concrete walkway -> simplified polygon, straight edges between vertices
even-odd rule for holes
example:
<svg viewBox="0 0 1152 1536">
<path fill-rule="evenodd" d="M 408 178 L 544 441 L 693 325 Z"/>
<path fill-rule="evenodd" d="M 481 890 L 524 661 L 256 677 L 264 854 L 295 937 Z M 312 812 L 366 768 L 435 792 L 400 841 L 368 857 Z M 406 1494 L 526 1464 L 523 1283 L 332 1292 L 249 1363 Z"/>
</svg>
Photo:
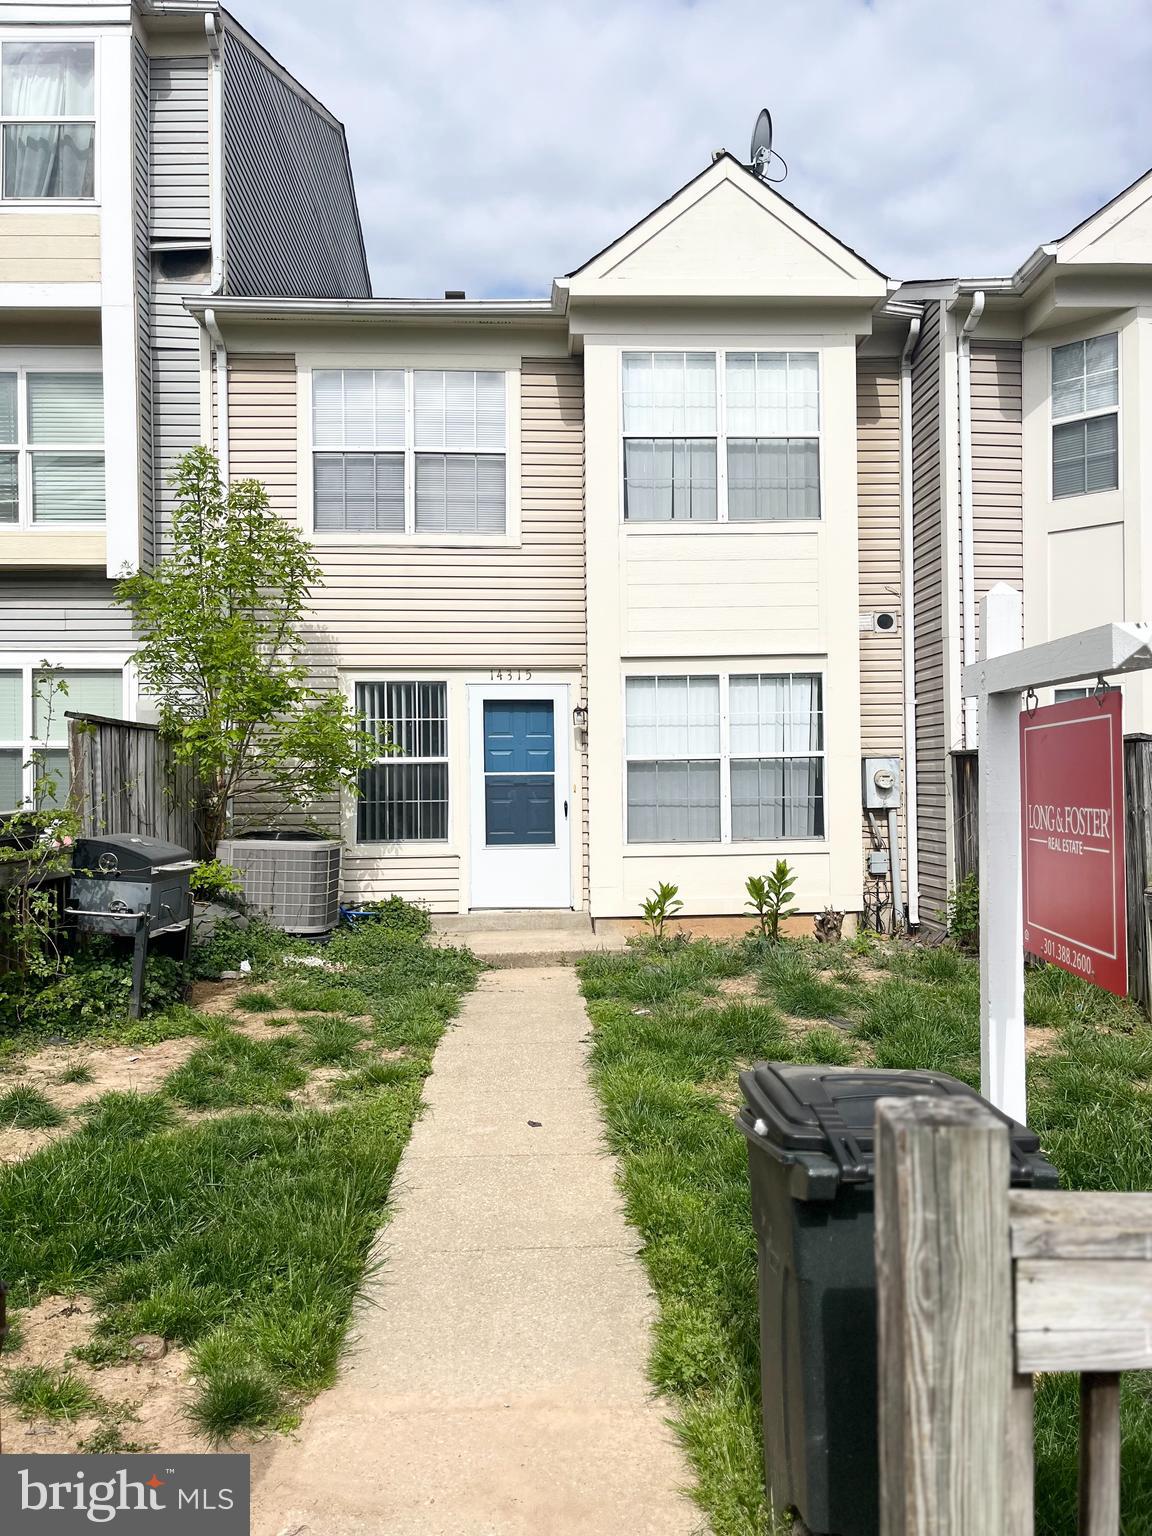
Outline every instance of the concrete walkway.
<svg viewBox="0 0 1152 1536">
<path fill-rule="evenodd" d="M 353 1325 L 358 1340 L 335 1387 L 312 1405 L 295 1440 L 281 1442 L 256 1476 L 254 1536 L 688 1536 L 702 1528 L 698 1511 L 678 1493 L 690 1474 L 644 1377 L 653 1308 L 633 1231 L 624 1220 L 586 1068 L 587 1019 L 573 973 L 565 968 L 487 972 L 438 1050 L 426 1091 L 429 1109 L 417 1125 L 394 1182 L 395 1217 L 381 1236 L 383 1264 Z"/>
</svg>

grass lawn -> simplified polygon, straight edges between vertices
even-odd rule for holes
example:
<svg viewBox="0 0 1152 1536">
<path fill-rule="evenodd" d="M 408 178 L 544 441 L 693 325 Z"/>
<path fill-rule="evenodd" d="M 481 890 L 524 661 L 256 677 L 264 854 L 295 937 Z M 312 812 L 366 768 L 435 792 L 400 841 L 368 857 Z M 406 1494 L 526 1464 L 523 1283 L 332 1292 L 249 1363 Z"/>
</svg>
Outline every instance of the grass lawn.
<svg viewBox="0 0 1152 1536">
<path fill-rule="evenodd" d="M 130 1419 L 101 1394 L 101 1370 L 133 1358 L 133 1338 L 154 1335 L 187 1352 L 192 1385 L 187 1412 L 198 1433 L 216 1442 L 238 1430 L 290 1424 L 302 1401 L 332 1381 L 374 1233 L 382 1223 L 392 1176 L 414 1121 L 435 1044 L 479 968 L 467 951 L 438 948 L 374 925 L 336 936 L 322 952 L 325 969 L 267 962 L 250 990 L 233 998 L 234 1013 L 201 1014 L 183 1007 L 144 1023 L 182 1059 L 148 1091 L 106 1091 L 62 1111 L 50 1099 L 66 1090 L 20 1083 L 21 1056 L 9 1055 L 0 1087 L 0 1123 L 55 1138 L 0 1172 L 0 1271 L 18 1315 L 50 1296 L 95 1303 L 94 1324 L 83 1344 L 52 1364 L 22 1359 L 28 1343 L 5 1351 L 2 1393 L 10 1409 L 26 1419 L 102 1418 L 98 1447 L 115 1450 Z M 102 1064 L 97 1050 L 84 1065 L 84 1044 L 73 1041 L 71 1064 L 51 1080 L 74 1095 Z"/>
<path fill-rule="evenodd" d="M 594 1025 L 593 1059 L 612 1144 L 620 1158 L 628 1214 L 645 1238 L 645 1260 L 661 1307 L 650 1370 L 655 1383 L 678 1403 L 679 1432 L 695 1469 L 699 1500 L 718 1536 L 761 1536 L 773 1530 L 762 1479 L 755 1241 L 749 1209 L 745 1142 L 731 1120 L 740 1100 L 736 1074 L 746 1063 L 766 1059 L 942 1070 L 976 1084 L 979 1076 L 978 975 L 976 962 L 951 950 L 864 942 L 826 945 L 790 940 L 776 947 L 695 941 L 589 957 L 580 970 Z M 1152 1189 L 1152 1029 L 1133 1008 L 1053 968 L 1028 975 L 1030 1120 L 1068 1189 Z M 1076 1522 L 1077 1383 L 1073 1378 L 1054 1374 L 1037 1383 L 1037 1536 L 1073 1536 Z M 1123 1377 L 1123 1536 L 1152 1536 L 1152 1378 L 1136 1372 Z"/>
</svg>

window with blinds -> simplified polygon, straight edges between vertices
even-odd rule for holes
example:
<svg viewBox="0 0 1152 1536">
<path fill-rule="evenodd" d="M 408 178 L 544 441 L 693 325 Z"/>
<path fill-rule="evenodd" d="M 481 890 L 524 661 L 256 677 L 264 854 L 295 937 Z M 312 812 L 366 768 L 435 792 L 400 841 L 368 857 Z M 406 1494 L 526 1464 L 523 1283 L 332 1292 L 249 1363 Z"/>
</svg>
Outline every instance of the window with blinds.
<svg viewBox="0 0 1152 1536">
<path fill-rule="evenodd" d="M 47 671 L 26 667 L 0 670 L 0 812 L 31 805 L 41 809 L 65 805 L 69 794 L 68 712 L 81 712 L 123 718 L 125 697 L 123 669 L 60 668 Z"/>
<path fill-rule="evenodd" d="M 313 420 L 314 529 L 317 533 L 452 534 L 503 535 L 507 527 L 506 376 L 503 372 L 462 370 L 343 369 L 312 372 Z"/>
<path fill-rule="evenodd" d="M 1056 499 L 1118 488 L 1118 334 L 1112 333 L 1051 348 L 1052 496 Z"/>
<path fill-rule="evenodd" d="M 97 370 L 41 370 L 30 367 L 0 372 L 0 523 L 30 526 L 67 526 L 105 521 L 103 375 Z"/>
<path fill-rule="evenodd" d="M 817 352 L 753 352 L 627 351 L 622 354 L 624 516 L 628 522 L 677 521 L 702 522 L 818 519 L 821 515 L 819 365 Z"/>
<path fill-rule="evenodd" d="M 627 835 L 629 843 L 779 841 L 821 838 L 825 835 L 822 679 L 818 674 L 741 673 L 710 676 L 645 676 L 626 679 L 626 769 Z"/>
<path fill-rule="evenodd" d="M 392 681 L 356 683 L 356 707 L 364 730 L 376 738 L 382 749 L 380 760 L 360 773 L 357 807 L 357 842 L 447 841 L 449 800 L 447 722 L 447 685 L 443 682 Z"/>
</svg>

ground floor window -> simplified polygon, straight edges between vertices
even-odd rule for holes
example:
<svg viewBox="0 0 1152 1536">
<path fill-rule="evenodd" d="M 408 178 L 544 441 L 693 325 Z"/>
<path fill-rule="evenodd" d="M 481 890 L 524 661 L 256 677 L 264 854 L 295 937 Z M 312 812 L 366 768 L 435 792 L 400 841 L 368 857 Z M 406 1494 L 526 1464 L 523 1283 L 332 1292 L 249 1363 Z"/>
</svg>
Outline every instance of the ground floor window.
<svg viewBox="0 0 1152 1536">
<path fill-rule="evenodd" d="M 66 803 L 70 789 L 67 710 L 122 718 L 125 700 L 123 668 L 64 667 L 48 671 L 27 665 L 16 667 L 0 667 L 0 812 L 24 808 L 48 809 Z"/>
<path fill-rule="evenodd" d="M 445 682 L 390 681 L 356 683 L 355 704 L 365 730 L 382 744 L 398 749 L 361 772 L 357 808 L 357 842 L 447 841 L 449 791 L 448 782 L 447 686 Z"/>
<path fill-rule="evenodd" d="M 632 677 L 626 680 L 626 776 L 627 838 L 630 843 L 774 841 L 825 836 L 822 680 L 820 674 L 739 672 L 710 675 L 667 675 Z"/>
</svg>

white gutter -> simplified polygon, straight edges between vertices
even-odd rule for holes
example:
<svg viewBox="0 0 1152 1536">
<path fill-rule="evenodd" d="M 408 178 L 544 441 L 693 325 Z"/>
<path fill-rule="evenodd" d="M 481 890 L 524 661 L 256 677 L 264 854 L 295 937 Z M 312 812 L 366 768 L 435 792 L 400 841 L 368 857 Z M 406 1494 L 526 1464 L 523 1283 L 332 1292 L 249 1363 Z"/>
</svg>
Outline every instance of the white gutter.
<svg viewBox="0 0 1152 1536">
<path fill-rule="evenodd" d="M 204 27 L 210 58 L 210 136 L 211 154 L 210 177 L 210 220 L 212 259 L 209 293 L 213 295 L 222 293 L 224 285 L 224 178 L 223 155 L 223 74 L 221 41 L 214 12 L 204 14 Z"/>
<path fill-rule="evenodd" d="M 900 402 L 902 586 L 902 625 L 904 704 L 904 787 L 906 832 L 908 925 L 912 928 L 919 926 L 919 856 L 916 735 L 917 713 L 915 658 L 914 516 L 912 489 L 913 462 L 912 451 L 912 354 L 919 338 L 923 318 L 916 316 L 910 320 L 908 335 L 901 355 Z"/>
<path fill-rule="evenodd" d="M 510 320 L 557 322 L 561 317 L 548 299 L 506 300 L 366 299 L 307 299 L 228 296 L 213 305 L 222 313 L 254 318 L 321 320 L 344 317 L 388 317 L 427 320 L 490 319 L 501 323 Z M 191 295 L 183 302 L 190 312 L 197 313 L 213 301 L 203 296 Z"/>
<path fill-rule="evenodd" d="M 974 292 L 970 311 L 964 321 L 957 339 L 959 457 L 960 483 L 960 518 L 963 666 L 971 666 L 976 660 L 976 627 L 972 467 L 970 339 L 985 308 L 985 293 L 982 289 Z M 965 696 L 962 705 L 962 742 L 965 749 L 972 747 L 975 735 L 972 718 L 975 700 Z"/>
<path fill-rule="evenodd" d="M 212 308 L 206 308 L 202 316 L 204 327 L 213 343 L 214 349 L 217 396 L 217 453 L 221 479 L 226 490 L 229 483 L 229 398 L 227 353 L 225 343 Z"/>
</svg>

